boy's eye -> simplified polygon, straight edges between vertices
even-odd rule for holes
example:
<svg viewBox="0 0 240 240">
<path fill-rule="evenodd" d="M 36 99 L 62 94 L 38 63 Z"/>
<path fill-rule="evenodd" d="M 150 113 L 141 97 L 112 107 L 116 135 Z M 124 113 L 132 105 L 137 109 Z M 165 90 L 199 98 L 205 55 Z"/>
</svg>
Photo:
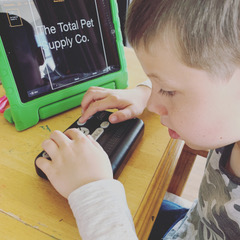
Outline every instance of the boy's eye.
<svg viewBox="0 0 240 240">
<path fill-rule="evenodd" d="M 174 96 L 176 92 L 174 91 L 166 91 L 162 89 L 160 89 L 159 93 L 162 95 L 170 97 L 173 97 Z"/>
</svg>

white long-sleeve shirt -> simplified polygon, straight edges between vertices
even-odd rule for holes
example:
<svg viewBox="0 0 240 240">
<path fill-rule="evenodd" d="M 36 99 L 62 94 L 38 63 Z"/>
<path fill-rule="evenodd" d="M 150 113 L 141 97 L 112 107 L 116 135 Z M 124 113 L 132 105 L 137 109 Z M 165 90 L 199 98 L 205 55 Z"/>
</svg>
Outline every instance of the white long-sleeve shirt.
<svg viewBox="0 0 240 240">
<path fill-rule="evenodd" d="M 99 181 L 93 182 L 83 186 L 71 193 L 68 199 L 71 208 L 76 219 L 76 220 L 80 234 L 83 240 L 130 240 L 134 240 L 138 239 L 136 235 L 132 217 L 127 204 L 124 187 L 118 180 L 101 180 Z"/>
</svg>

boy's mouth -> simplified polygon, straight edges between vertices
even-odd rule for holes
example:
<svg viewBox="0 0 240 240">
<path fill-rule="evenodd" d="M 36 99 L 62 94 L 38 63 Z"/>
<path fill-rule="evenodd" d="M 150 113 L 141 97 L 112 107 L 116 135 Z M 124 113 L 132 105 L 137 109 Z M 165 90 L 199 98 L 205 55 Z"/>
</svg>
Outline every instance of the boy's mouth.
<svg viewBox="0 0 240 240">
<path fill-rule="evenodd" d="M 176 132 L 171 129 L 168 128 L 168 131 L 171 138 L 175 139 L 179 139 L 180 137 Z"/>
</svg>

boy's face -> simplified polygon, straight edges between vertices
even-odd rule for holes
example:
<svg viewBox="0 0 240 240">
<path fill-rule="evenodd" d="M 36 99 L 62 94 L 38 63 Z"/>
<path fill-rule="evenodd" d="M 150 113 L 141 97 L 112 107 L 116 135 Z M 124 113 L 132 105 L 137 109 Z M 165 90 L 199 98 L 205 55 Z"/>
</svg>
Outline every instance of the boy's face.
<svg viewBox="0 0 240 240">
<path fill-rule="evenodd" d="M 151 80 L 153 86 L 151 96 L 148 105 L 149 110 L 160 115 L 162 124 L 169 128 L 169 133 L 172 138 L 178 138 L 184 140 L 188 146 L 194 149 L 211 149 L 220 147 L 240 140 L 240 69 L 236 70 L 232 77 L 227 81 L 211 77 L 207 72 L 189 67 L 180 62 L 170 47 L 158 44 L 154 46 L 148 51 L 140 47 L 136 49 L 136 53 L 140 61 L 145 72 Z"/>
</svg>

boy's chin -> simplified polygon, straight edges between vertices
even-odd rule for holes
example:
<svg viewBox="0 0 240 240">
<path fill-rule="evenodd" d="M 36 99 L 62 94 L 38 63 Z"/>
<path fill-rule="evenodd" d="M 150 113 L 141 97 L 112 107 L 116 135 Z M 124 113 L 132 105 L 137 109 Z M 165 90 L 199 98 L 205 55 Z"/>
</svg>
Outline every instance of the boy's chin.
<svg viewBox="0 0 240 240">
<path fill-rule="evenodd" d="M 199 146 L 186 142 L 184 143 L 190 148 L 197 151 L 210 151 L 208 150 L 210 149 L 205 146 Z"/>
<path fill-rule="evenodd" d="M 185 144 L 190 148 L 194 150 L 198 150 L 207 151 L 210 149 L 206 146 L 200 146 L 193 143 L 188 143 L 190 142 L 185 141 Z M 168 127 L 168 131 L 171 138 L 176 139 L 183 140 L 184 142 L 184 139 L 181 139 L 181 137 L 178 133 L 173 130 L 169 128 Z"/>
</svg>

